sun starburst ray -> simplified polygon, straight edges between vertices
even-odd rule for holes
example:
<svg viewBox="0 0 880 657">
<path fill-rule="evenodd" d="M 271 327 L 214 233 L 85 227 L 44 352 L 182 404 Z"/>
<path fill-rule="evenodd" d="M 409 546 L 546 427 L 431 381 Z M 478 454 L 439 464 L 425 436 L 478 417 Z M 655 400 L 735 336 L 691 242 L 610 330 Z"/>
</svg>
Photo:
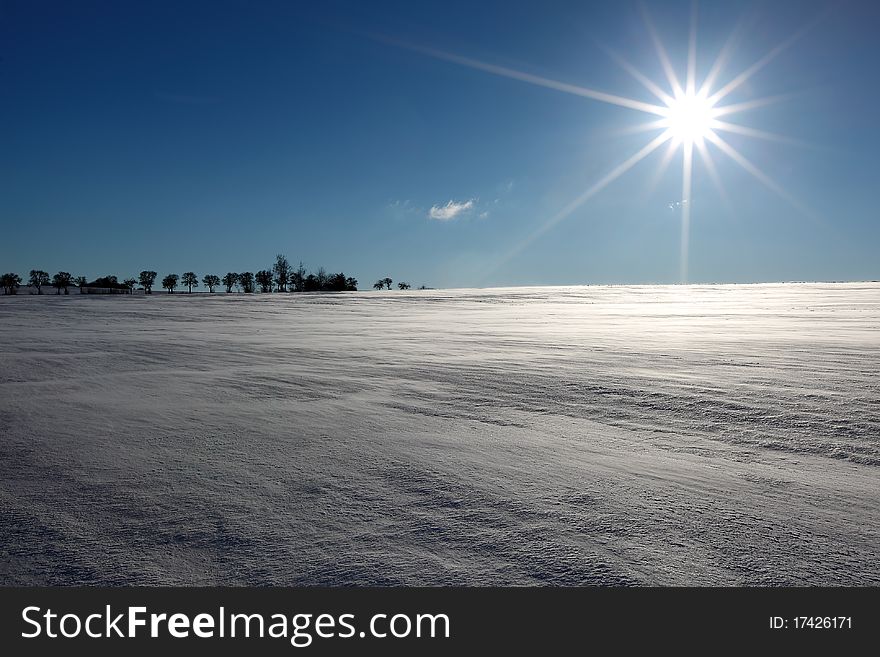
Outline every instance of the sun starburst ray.
<svg viewBox="0 0 880 657">
<path fill-rule="evenodd" d="M 616 136 L 620 136 L 643 133 L 657 130 L 665 128 L 668 122 L 667 118 L 663 118 L 652 121 L 614 130 L 612 134 Z"/>
<path fill-rule="evenodd" d="M 696 145 L 702 161 L 711 180 L 728 212 L 732 217 L 736 217 L 733 207 L 722 180 L 717 170 L 714 160 L 705 144 L 705 140 L 700 140 Z"/>
<path fill-rule="evenodd" d="M 649 91 L 662 102 L 668 106 L 674 99 L 640 71 L 625 59 L 617 53 L 609 49 L 605 49 L 606 53 L 622 68 L 645 87 Z"/>
<path fill-rule="evenodd" d="M 664 47 L 651 19 L 646 6 L 642 3 L 641 10 L 643 20 L 651 38 L 653 44 L 659 60 L 675 97 L 683 95 L 684 91 L 677 77 Z"/>
<path fill-rule="evenodd" d="M 657 115 L 664 115 L 665 108 L 657 105 L 568 83 L 555 80 L 506 67 L 459 55 L 418 45 L 395 41 L 389 41 L 398 46 L 419 52 L 434 58 L 454 63 L 477 70 L 543 87 L 552 89 L 574 95 Z"/>
<path fill-rule="evenodd" d="M 751 66 L 739 74 L 713 94 L 709 98 L 713 105 L 717 103 L 745 82 L 761 69 L 780 53 L 784 50 L 785 44 L 780 44 Z"/>
<path fill-rule="evenodd" d="M 679 145 L 671 138 L 667 143 L 667 147 L 663 154 L 661 159 L 652 175 L 645 186 L 644 195 L 649 196 L 653 194 L 659 184 L 661 179 L 668 169 L 673 157 L 677 152 Z"/>
<path fill-rule="evenodd" d="M 740 86 L 803 36 L 819 22 L 825 15 L 824 13 L 818 16 L 784 41 L 772 49 L 765 55 L 751 66 L 746 69 L 723 87 L 710 96 L 710 100 L 712 104 L 716 104 L 730 93 Z"/>
<path fill-rule="evenodd" d="M 814 212 L 793 196 L 787 192 L 777 183 L 721 137 L 713 132 L 706 137 L 724 153 L 761 183 L 808 217 L 818 220 Z"/>
<path fill-rule="evenodd" d="M 742 21 L 733 30 L 717 56 L 701 85 L 698 93 L 707 97 L 713 87 L 717 78 L 727 63 L 732 53 L 742 28 Z"/>
<path fill-rule="evenodd" d="M 521 242 L 512 249 L 496 264 L 496 269 L 521 252 L 542 235 L 567 218 L 584 203 L 672 138 L 668 129 L 656 137 L 636 153 L 613 169 L 579 196 L 546 221 Z"/>
<path fill-rule="evenodd" d="M 696 0 L 692 0 L 687 62 L 686 84 L 685 93 L 691 96 L 696 95 L 696 51 L 697 29 L 697 5 Z"/>
<path fill-rule="evenodd" d="M 781 94 L 770 96 L 722 106 L 714 106 L 712 111 L 713 117 L 718 117 L 748 111 L 757 108 L 789 100 L 793 97 L 793 94 Z"/>
<path fill-rule="evenodd" d="M 683 144 L 682 190 L 682 197 L 681 206 L 682 212 L 680 258 L 680 278 L 682 283 L 687 281 L 688 258 L 689 252 L 690 217 L 692 202 L 692 177 L 693 141 Z"/>
<path fill-rule="evenodd" d="M 713 129 L 742 135 L 765 140 L 801 146 L 808 146 L 809 144 L 799 140 L 775 133 L 718 120 L 713 120 L 710 125 Z"/>
</svg>

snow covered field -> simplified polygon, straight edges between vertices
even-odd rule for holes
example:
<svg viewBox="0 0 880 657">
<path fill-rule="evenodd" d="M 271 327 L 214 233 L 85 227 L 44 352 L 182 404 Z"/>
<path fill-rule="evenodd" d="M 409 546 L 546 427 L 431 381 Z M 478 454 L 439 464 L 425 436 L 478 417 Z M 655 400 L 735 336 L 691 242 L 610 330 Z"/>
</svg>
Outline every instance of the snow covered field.
<svg viewBox="0 0 880 657">
<path fill-rule="evenodd" d="M 578 287 L 296 295 L 0 296 L 0 584 L 227 584 L 880 585 L 880 283 L 662 287 Z"/>
</svg>

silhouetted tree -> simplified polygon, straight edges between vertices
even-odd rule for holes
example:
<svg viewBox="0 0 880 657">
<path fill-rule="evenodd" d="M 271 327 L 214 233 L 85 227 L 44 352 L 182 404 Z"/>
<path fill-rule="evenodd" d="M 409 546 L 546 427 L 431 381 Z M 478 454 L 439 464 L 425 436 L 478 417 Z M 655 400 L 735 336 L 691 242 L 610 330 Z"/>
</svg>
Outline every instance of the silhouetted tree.
<svg viewBox="0 0 880 657">
<path fill-rule="evenodd" d="M 144 288 L 146 294 L 151 294 L 154 283 L 157 276 L 157 272 L 153 271 L 146 270 L 139 273 L 139 281 L 140 285 Z"/>
<path fill-rule="evenodd" d="M 21 285 L 22 279 L 17 273 L 8 273 L 0 276 L 0 284 L 3 287 L 6 294 L 16 294 L 18 289 Z"/>
<path fill-rule="evenodd" d="M 188 286 L 189 293 L 191 294 L 193 286 L 198 287 L 199 284 L 197 275 L 193 272 L 185 272 L 182 276 L 181 280 L 182 284 Z"/>
<path fill-rule="evenodd" d="M 128 278 L 123 281 L 123 282 L 129 289 L 131 294 L 132 292 L 132 295 L 134 291 L 138 281 L 136 279 L 132 278 Z"/>
<path fill-rule="evenodd" d="M 411 288 L 410 284 L 405 282 L 399 282 L 397 287 L 401 290 L 407 290 Z"/>
<path fill-rule="evenodd" d="M 309 273 L 305 278 L 303 284 L 303 291 L 308 292 L 320 291 L 320 286 L 317 277 L 313 274 Z"/>
<path fill-rule="evenodd" d="M 334 274 L 329 276 L 325 289 L 329 291 L 341 291 L 345 290 L 345 276 L 343 272 L 338 274 Z"/>
<path fill-rule="evenodd" d="M 210 293 L 213 293 L 215 288 L 221 283 L 221 279 L 216 275 L 210 274 L 206 274 L 202 280 L 204 285 L 208 288 Z"/>
<path fill-rule="evenodd" d="M 373 288 L 376 290 L 381 290 L 384 288 L 385 284 L 384 279 L 380 279 L 373 284 Z"/>
<path fill-rule="evenodd" d="M 272 292 L 273 277 L 271 271 L 265 270 L 261 270 L 256 273 L 255 277 L 256 283 L 260 285 L 262 293 L 268 293 Z"/>
<path fill-rule="evenodd" d="M 298 268 L 290 274 L 290 285 L 291 289 L 300 292 L 304 291 L 304 287 L 306 275 L 306 271 L 301 261 Z"/>
<path fill-rule="evenodd" d="M 324 268 L 320 266 L 318 270 L 315 275 L 317 280 L 317 284 L 318 290 L 324 290 L 328 289 L 329 278 Z"/>
<path fill-rule="evenodd" d="M 332 274 L 327 277 L 327 283 L 323 288 L 329 292 L 342 292 L 345 288 L 345 274 L 340 273 L 338 274 Z"/>
<path fill-rule="evenodd" d="M 42 294 L 41 288 L 45 285 L 49 285 L 50 281 L 48 273 L 42 270 L 31 270 L 29 273 L 29 285 L 37 288 L 37 293 Z"/>
<path fill-rule="evenodd" d="M 388 290 L 390 290 L 393 282 L 391 278 L 387 277 L 383 279 L 382 280 L 382 281 L 385 286 Z"/>
<path fill-rule="evenodd" d="M 174 290 L 178 285 L 179 277 L 177 274 L 170 274 L 163 278 L 162 283 L 162 287 L 168 290 L 169 293 L 172 294 Z"/>
<path fill-rule="evenodd" d="M 53 277 L 52 284 L 56 289 L 56 294 L 60 294 L 60 292 L 63 288 L 65 294 L 69 294 L 69 287 L 72 283 L 72 277 L 70 273 L 66 272 L 58 272 Z"/>
<path fill-rule="evenodd" d="M 254 274 L 251 272 L 244 272 L 239 275 L 239 282 L 244 293 L 254 293 Z"/>
<path fill-rule="evenodd" d="M 85 276 L 77 276 L 73 281 L 75 285 L 79 288 L 83 287 L 87 284 L 87 280 Z"/>
<path fill-rule="evenodd" d="M 233 272 L 229 272 L 223 277 L 222 282 L 226 288 L 226 293 L 231 293 L 233 287 L 237 285 L 239 280 L 239 274 Z"/>
<path fill-rule="evenodd" d="M 278 254 L 276 257 L 276 261 L 272 269 L 275 276 L 275 281 L 279 292 L 286 292 L 290 277 L 290 265 L 286 257 L 282 254 Z"/>
<path fill-rule="evenodd" d="M 348 277 L 346 280 L 346 285 L 345 289 L 348 291 L 358 291 L 358 280 L 352 277 Z"/>
<path fill-rule="evenodd" d="M 327 285 L 323 288 L 328 291 L 338 291 L 357 290 L 357 280 L 352 278 L 347 278 L 344 273 L 340 272 L 340 273 L 329 276 L 327 280 Z"/>
</svg>

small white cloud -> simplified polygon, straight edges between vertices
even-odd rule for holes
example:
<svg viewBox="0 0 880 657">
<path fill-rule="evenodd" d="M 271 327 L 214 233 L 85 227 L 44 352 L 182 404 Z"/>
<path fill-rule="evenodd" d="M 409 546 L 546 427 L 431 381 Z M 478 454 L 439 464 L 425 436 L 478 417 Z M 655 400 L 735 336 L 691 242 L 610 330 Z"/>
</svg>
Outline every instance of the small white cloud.
<svg viewBox="0 0 880 657">
<path fill-rule="evenodd" d="M 471 199 L 463 202 L 459 202 L 451 200 L 444 205 L 433 205 L 430 209 L 428 214 L 431 219 L 442 221 L 448 221 L 456 218 L 463 213 L 470 211 L 474 206 L 474 200 Z"/>
<path fill-rule="evenodd" d="M 487 211 L 483 211 L 478 215 L 480 219 L 484 219 L 488 217 L 489 216 L 489 212 Z"/>
</svg>

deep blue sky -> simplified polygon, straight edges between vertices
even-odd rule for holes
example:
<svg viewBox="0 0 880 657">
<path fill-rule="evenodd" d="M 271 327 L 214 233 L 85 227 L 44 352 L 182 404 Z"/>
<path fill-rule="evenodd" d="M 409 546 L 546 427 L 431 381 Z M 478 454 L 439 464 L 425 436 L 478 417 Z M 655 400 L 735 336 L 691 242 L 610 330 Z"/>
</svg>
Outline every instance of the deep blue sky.
<svg viewBox="0 0 880 657">
<path fill-rule="evenodd" d="M 612 61 L 602 47 L 616 49 L 656 82 L 664 79 L 636 3 L 619 2 L 269 2 L 23 2 L 1 0 L 0 22 L 0 269 L 24 274 L 32 267 L 92 276 L 111 273 L 124 277 L 146 268 L 165 273 L 257 270 L 270 265 L 275 253 L 357 277 L 365 288 L 382 275 L 437 287 L 678 281 L 681 210 L 669 206 L 682 198 L 680 158 L 652 185 L 663 151 L 657 151 L 525 248 L 515 251 L 530 234 L 657 133 L 621 134 L 621 130 L 652 119 L 646 114 L 475 70 L 390 43 L 407 42 L 603 91 L 656 103 L 651 94 Z M 727 207 L 697 157 L 692 206 L 689 281 L 880 279 L 878 195 L 880 13 L 875 2 L 788 2 L 704 2 L 699 5 L 698 79 L 704 75 L 737 22 L 743 21 L 742 36 L 719 80 L 723 84 L 819 15 L 817 24 L 728 97 L 725 103 L 790 93 L 786 100 L 727 118 L 804 143 L 776 142 L 729 135 L 727 140 L 809 210 L 795 208 L 715 149 L 714 158 L 731 203 Z M 690 3 L 663 1 L 647 6 L 680 76 L 684 76 Z M 452 201 L 467 208 L 445 222 L 429 216 Z"/>
</svg>

